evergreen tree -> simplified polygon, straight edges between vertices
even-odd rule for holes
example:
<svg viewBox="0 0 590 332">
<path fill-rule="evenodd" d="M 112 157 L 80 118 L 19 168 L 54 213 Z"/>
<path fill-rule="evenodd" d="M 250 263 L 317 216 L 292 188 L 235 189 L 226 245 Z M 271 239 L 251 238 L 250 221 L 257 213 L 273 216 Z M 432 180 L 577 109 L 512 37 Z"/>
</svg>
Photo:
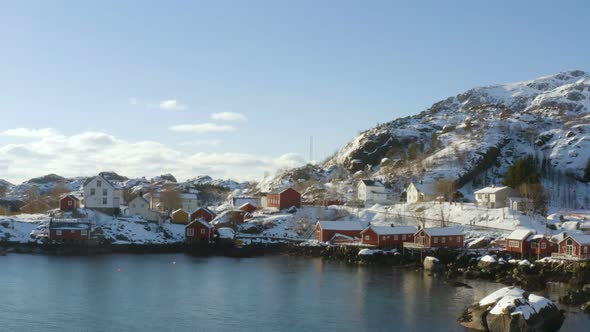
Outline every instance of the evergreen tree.
<svg viewBox="0 0 590 332">
<path fill-rule="evenodd" d="M 509 187 L 516 188 L 520 185 L 524 183 L 531 184 L 539 183 L 540 179 L 538 171 L 537 166 L 533 157 L 530 155 L 522 159 L 518 160 L 512 165 L 510 167 L 507 172 L 504 180 L 504 184 Z"/>
</svg>

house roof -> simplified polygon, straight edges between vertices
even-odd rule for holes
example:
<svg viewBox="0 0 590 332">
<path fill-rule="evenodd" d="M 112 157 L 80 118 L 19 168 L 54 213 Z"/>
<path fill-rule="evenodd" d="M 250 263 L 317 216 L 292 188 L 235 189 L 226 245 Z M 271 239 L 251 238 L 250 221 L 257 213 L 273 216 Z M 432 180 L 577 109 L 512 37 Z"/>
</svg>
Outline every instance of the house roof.
<svg viewBox="0 0 590 332">
<path fill-rule="evenodd" d="M 571 238 L 579 244 L 582 245 L 590 245 L 590 235 L 579 235 L 575 234 L 577 235 L 571 235 L 565 238 L 564 240 L 567 240 L 567 238 Z"/>
<path fill-rule="evenodd" d="M 419 192 L 431 195 L 434 193 L 432 193 L 431 184 L 429 183 L 415 183 L 413 182 L 409 185 L 414 185 Z"/>
<path fill-rule="evenodd" d="M 256 208 L 256 205 L 255 205 L 250 202 L 247 202 L 243 204 L 238 208 L 241 209 L 247 206 L 251 206 Z"/>
<path fill-rule="evenodd" d="M 269 194 L 281 194 L 289 190 L 292 190 L 298 193 L 298 192 L 291 187 L 283 189 L 275 189 L 269 192 Z"/>
<path fill-rule="evenodd" d="M 381 181 L 377 180 L 361 180 L 362 183 L 366 185 L 364 186 L 371 187 L 384 187 L 384 185 Z"/>
<path fill-rule="evenodd" d="M 71 198 L 77 201 L 80 201 L 80 199 L 74 195 L 72 194 L 65 194 L 59 199 L 62 200 L 66 198 Z"/>
<path fill-rule="evenodd" d="M 364 227 L 358 222 L 356 221 L 317 221 L 320 226 L 322 230 L 351 231 L 362 231 Z"/>
<path fill-rule="evenodd" d="M 89 230 L 92 228 L 91 227 L 90 223 L 86 222 L 52 222 L 54 221 L 50 222 L 49 227 L 51 229 L 72 230 Z"/>
<path fill-rule="evenodd" d="M 197 219 L 187 225 L 185 228 L 191 227 L 195 225 L 197 223 L 199 223 L 204 226 L 208 228 L 214 228 L 214 226 L 201 219 Z"/>
<path fill-rule="evenodd" d="M 205 211 L 206 212 L 212 216 L 216 216 L 217 214 L 208 208 L 206 207 L 199 207 L 201 208 L 197 208 L 196 210 L 191 213 L 191 215 L 201 210 Z"/>
<path fill-rule="evenodd" d="M 118 187 L 114 184 L 108 180 L 103 177 L 99 175 L 93 177 L 91 177 L 85 180 L 84 184 L 82 185 L 85 187 L 92 181 L 97 178 L 99 178 L 104 181 L 112 187 L 112 188 L 117 189 Z"/>
<path fill-rule="evenodd" d="M 330 241 L 332 241 L 337 238 L 344 239 L 352 241 L 359 239 L 357 237 L 353 237 L 346 235 L 338 233 L 335 233 L 332 237 Z"/>
<path fill-rule="evenodd" d="M 138 196 L 136 197 L 132 200 L 130 201 L 133 202 L 139 199 L 139 200 L 143 200 L 144 202 L 149 204 L 149 201 L 145 198 L 141 196 Z"/>
<path fill-rule="evenodd" d="M 503 187 L 486 187 L 481 189 L 474 192 L 476 194 L 494 194 L 505 190 L 509 190 L 512 188 L 505 186 L 501 186 Z"/>
<path fill-rule="evenodd" d="M 516 240 L 523 241 L 533 234 L 535 233 L 532 230 L 528 229 L 515 229 L 511 234 L 506 237 L 507 240 Z"/>
<path fill-rule="evenodd" d="M 417 227 L 413 226 L 398 226 L 394 227 L 384 226 L 375 226 L 371 225 L 364 230 L 362 231 L 364 232 L 369 229 L 372 229 L 376 234 L 381 235 L 393 235 L 408 234 L 412 234 L 416 233 L 417 229 Z"/>
<path fill-rule="evenodd" d="M 172 212 L 173 215 L 180 212 L 183 212 L 187 214 L 189 213 L 187 212 L 182 209 L 178 209 Z"/>
<path fill-rule="evenodd" d="M 463 229 L 460 227 L 440 227 L 436 228 L 425 228 L 424 230 L 428 235 L 433 236 L 457 236 L 464 235 L 463 233 Z"/>
</svg>

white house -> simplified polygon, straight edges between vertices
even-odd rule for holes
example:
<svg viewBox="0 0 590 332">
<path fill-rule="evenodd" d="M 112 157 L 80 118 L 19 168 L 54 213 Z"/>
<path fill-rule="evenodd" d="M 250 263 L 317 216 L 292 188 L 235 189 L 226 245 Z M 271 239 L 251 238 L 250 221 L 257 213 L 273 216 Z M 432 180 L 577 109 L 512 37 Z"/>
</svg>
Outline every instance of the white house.
<svg viewBox="0 0 590 332">
<path fill-rule="evenodd" d="M 364 202 L 366 206 L 377 204 L 381 204 L 386 205 L 393 203 L 393 193 L 391 189 L 385 187 L 385 186 L 382 182 L 374 180 L 362 180 L 358 182 L 357 195 L 358 199 Z"/>
<path fill-rule="evenodd" d="M 150 204 L 148 200 L 143 197 L 139 196 L 132 200 L 129 204 L 127 212 L 128 215 L 132 216 L 136 215 L 140 216 L 149 221 L 158 222 L 160 219 L 160 215 L 157 211 L 150 209 Z"/>
<path fill-rule="evenodd" d="M 508 199 L 512 193 L 512 189 L 506 186 L 500 187 L 496 187 L 494 184 L 493 186 L 484 188 L 474 192 L 476 201 L 479 206 L 484 206 L 488 208 L 502 208 L 508 206 Z"/>
<path fill-rule="evenodd" d="M 185 211 L 192 211 L 196 210 L 199 206 L 198 201 L 198 193 L 180 193 L 181 204 L 180 208 Z M 161 192 L 157 191 L 159 192 L 149 193 L 144 195 L 143 197 L 148 200 L 150 204 L 149 207 L 154 210 L 162 211 L 163 207 L 161 206 L 160 201 Z"/>
<path fill-rule="evenodd" d="M 119 209 L 122 202 L 122 190 L 101 176 L 97 176 L 89 179 L 84 184 L 83 188 L 84 194 L 84 207 L 92 209 Z"/>
<path fill-rule="evenodd" d="M 413 183 L 412 181 L 406 190 L 407 198 L 407 203 L 414 203 L 431 201 L 435 199 L 435 195 L 429 185 L 424 184 L 420 183 Z"/>
</svg>

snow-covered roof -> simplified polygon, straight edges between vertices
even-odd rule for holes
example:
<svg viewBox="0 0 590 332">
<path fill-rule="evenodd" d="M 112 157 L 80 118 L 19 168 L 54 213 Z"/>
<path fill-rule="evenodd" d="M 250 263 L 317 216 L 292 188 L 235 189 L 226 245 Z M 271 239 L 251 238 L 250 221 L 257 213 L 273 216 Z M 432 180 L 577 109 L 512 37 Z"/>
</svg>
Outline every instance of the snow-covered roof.
<svg viewBox="0 0 590 332">
<path fill-rule="evenodd" d="M 202 210 L 209 214 L 210 215 L 215 217 L 216 215 L 217 214 L 210 209 L 206 207 L 200 207 L 198 208 L 190 214 L 193 214 L 201 210 Z"/>
<path fill-rule="evenodd" d="M 323 230 L 348 230 L 353 231 L 357 230 L 359 231 L 364 230 L 362 226 L 359 222 L 355 221 L 318 221 L 318 223 Z"/>
<path fill-rule="evenodd" d="M 424 230 L 428 235 L 433 236 L 458 236 L 463 235 L 463 229 L 460 227 L 439 227 L 437 228 L 425 228 Z"/>
<path fill-rule="evenodd" d="M 414 182 L 409 185 L 413 185 L 420 193 L 423 193 L 431 195 L 433 194 L 433 192 L 431 188 L 431 184 L 419 183 L 414 183 Z"/>
<path fill-rule="evenodd" d="M 181 193 L 180 196 L 183 199 L 197 199 L 198 197 L 196 193 Z"/>
<path fill-rule="evenodd" d="M 178 209 L 172 212 L 173 215 L 180 212 L 186 213 L 188 214 L 187 212 L 182 209 Z"/>
<path fill-rule="evenodd" d="M 288 190 L 292 190 L 296 192 L 297 192 L 297 191 L 290 187 L 286 188 L 280 189 L 275 189 L 269 192 L 269 194 L 281 194 L 286 191 Z"/>
<path fill-rule="evenodd" d="M 384 185 L 381 181 L 377 180 L 361 180 L 361 181 L 365 186 L 370 187 L 384 187 Z"/>
<path fill-rule="evenodd" d="M 535 234 L 532 230 L 528 229 L 515 229 L 511 234 L 506 237 L 507 240 L 516 240 L 523 241 L 528 238 L 531 234 Z"/>
<path fill-rule="evenodd" d="M 509 190 L 512 188 L 505 186 L 499 187 L 495 187 L 491 186 L 493 187 L 486 187 L 481 189 L 474 192 L 476 194 L 494 194 L 505 190 Z"/>
<path fill-rule="evenodd" d="M 348 240 L 353 241 L 359 238 L 348 236 L 343 234 L 337 233 L 335 233 L 331 240 L 332 241 L 336 239 L 344 239 Z"/>
<path fill-rule="evenodd" d="M 417 229 L 417 227 L 413 226 L 399 226 L 395 227 L 381 226 L 376 226 L 370 225 L 372 226 L 367 227 L 363 232 L 369 229 L 372 229 L 376 234 L 381 235 L 393 235 L 408 234 L 412 234 L 416 233 Z"/>
<path fill-rule="evenodd" d="M 575 234 L 577 235 L 572 235 L 568 236 L 570 237 L 579 244 L 582 245 L 590 245 L 590 235 L 579 235 Z"/>
</svg>

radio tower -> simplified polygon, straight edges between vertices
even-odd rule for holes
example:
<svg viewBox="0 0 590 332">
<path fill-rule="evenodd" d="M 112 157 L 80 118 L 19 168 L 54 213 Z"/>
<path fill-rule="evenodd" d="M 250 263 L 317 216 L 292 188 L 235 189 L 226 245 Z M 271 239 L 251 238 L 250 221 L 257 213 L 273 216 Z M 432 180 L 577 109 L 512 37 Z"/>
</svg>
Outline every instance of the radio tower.
<svg viewBox="0 0 590 332">
<path fill-rule="evenodd" d="M 310 140 L 309 153 L 309 163 L 311 164 L 313 161 L 313 136 L 310 136 Z"/>
</svg>

